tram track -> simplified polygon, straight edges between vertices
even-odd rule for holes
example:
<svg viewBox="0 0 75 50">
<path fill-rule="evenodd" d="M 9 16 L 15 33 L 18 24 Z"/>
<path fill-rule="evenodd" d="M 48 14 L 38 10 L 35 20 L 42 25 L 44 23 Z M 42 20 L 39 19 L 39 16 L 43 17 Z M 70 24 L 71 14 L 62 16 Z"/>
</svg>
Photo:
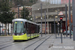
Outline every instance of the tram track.
<svg viewBox="0 0 75 50">
<path fill-rule="evenodd" d="M 7 41 L 0 44 L 0 50 L 7 47 L 12 46 L 14 44 L 13 41 L 14 40 L 10 41 Z"/>
<path fill-rule="evenodd" d="M 42 45 L 45 41 L 51 37 L 50 35 L 48 38 L 47 38 L 42 42 L 35 48 L 33 49 L 35 50 Z"/>
<path fill-rule="evenodd" d="M 14 43 L 11 41 L 6 42 L 8 43 L 4 43 L 0 44 L 0 50 L 7 47 L 12 46 Z M 44 37 L 48 37 L 46 36 L 41 38 L 37 38 L 38 39 L 40 40 L 46 38 Z M 35 38 L 36 39 L 29 40 L 28 43 L 31 41 L 35 41 L 37 39 Z M 27 41 L 26 40 L 26 42 L 27 42 Z"/>
<path fill-rule="evenodd" d="M 13 42 L 12 41 L 14 40 L 9 39 L 11 40 L 7 41 L 0 42 L 0 50 L 3 48 L 10 46 L 11 43 L 11 46 Z"/>
<path fill-rule="evenodd" d="M 7 47 L 12 46 L 12 44 L 7 44 L 9 45 L 2 46 L 1 45 L 0 50 Z"/>
<path fill-rule="evenodd" d="M 7 40 L 9 41 L 0 41 L 0 44 L 7 42 L 10 42 L 11 40 L 14 41 L 11 39 Z"/>
<path fill-rule="evenodd" d="M 10 41 L 1 42 L 0 45 L 0 46 L 8 43 L 10 43 L 14 40 Z"/>
<path fill-rule="evenodd" d="M 35 50 L 41 45 L 48 39 L 52 36 L 52 35 L 48 37 L 46 35 L 45 37 L 38 40 L 25 47 L 21 50 L 26 50 L 27 49 L 35 44 L 39 42 L 39 45 L 38 45 L 33 49 Z M 44 41 L 40 42 L 39 41 L 43 40 Z"/>
<path fill-rule="evenodd" d="M 32 45 L 41 40 L 40 40 L 43 39 L 43 38 L 42 38 L 28 45 L 28 46 L 24 47 L 24 49 L 21 50 L 24 50 Z M 44 37 L 44 38 L 46 38 Z M 47 37 L 47 36 L 46 36 Z"/>
<path fill-rule="evenodd" d="M 0 46 L 2 46 L 13 43 L 11 40 L 10 42 L 8 42 L 0 44 Z"/>
</svg>

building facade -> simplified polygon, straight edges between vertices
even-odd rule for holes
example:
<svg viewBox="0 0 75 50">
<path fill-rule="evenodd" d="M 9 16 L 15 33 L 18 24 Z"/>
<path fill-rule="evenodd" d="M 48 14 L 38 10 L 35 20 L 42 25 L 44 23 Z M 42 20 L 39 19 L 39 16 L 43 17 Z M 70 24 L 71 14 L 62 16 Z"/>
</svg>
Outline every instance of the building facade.
<svg viewBox="0 0 75 50">
<path fill-rule="evenodd" d="M 60 24 L 60 18 L 58 14 L 60 13 L 58 12 L 62 12 L 64 17 L 63 20 L 62 27 L 63 31 L 66 30 L 66 24 L 65 11 L 65 4 L 52 4 L 46 3 L 42 3 L 42 33 L 45 33 L 45 13 L 44 13 L 46 10 L 46 32 L 49 33 L 54 33 L 54 18 L 55 18 L 56 32 L 58 32 L 58 27 L 60 32 L 60 26 L 59 24 L 59 28 L 57 24 L 59 22 Z M 37 3 L 33 5 L 32 8 L 32 14 L 34 20 L 34 15 L 35 13 L 36 22 L 40 23 L 41 25 L 41 3 Z M 69 4 L 67 4 L 67 20 L 68 18 L 67 24 L 69 20 Z M 72 16 L 72 4 L 71 6 L 71 18 Z M 68 23 L 67 27 L 70 25 Z M 69 28 L 67 28 L 67 29 L 68 29 Z"/>
</svg>

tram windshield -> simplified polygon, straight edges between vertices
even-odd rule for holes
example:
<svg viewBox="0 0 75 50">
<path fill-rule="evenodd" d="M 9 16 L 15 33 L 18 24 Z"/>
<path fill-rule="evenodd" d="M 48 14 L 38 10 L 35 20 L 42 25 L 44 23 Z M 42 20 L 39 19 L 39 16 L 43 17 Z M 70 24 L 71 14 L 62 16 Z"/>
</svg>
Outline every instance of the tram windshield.
<svg viewBox="0 0 75 50">
<path fill-rule="evenodd" d="M 21 21 L 16 21 L 18 22 L 14 22 L 14 33 L 23 33 L 23 22 Z"/>
</svg>

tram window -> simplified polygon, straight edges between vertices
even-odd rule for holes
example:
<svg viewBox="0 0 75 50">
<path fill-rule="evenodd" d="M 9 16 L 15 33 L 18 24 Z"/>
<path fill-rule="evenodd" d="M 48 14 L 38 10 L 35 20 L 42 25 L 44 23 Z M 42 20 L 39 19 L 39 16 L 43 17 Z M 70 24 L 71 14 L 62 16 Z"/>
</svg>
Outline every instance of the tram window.
<svg viewBox="0 0 75 50">
<path fill-rule="evenodd" d="M 35 33 L 37 33 L 37 25 L 35 25 Z"/>
<path fill-rule="evenodd" d="M 31 23 L 25 22 L 24 28 L 26 29 L 26 33 L 29 34 L 38 33 L 39 31 L 39 25 L 37 30 L 37 25 Z"/>
<path fill-rule="evenodd" d="M 12 30 L 14 30 L 14 22 L 12 22 L 12 28 L 13 26 Z M 14 34 L 14 31 L 13 32 Z"/>
<path fill-rule="evenodd" d="M 32 30 L 33 28 L 31 23 L 30 27 L 30 31 L 32 35 Z"/>
<path fill-rule="evenodd" d="M 31 26 L 32 30 L 31 28 L 31 33 L 35 33 L 35 27 L 33 23 Z"/>
<path fill-rule="evenodd" d="M 24 33 L 27 33 L 27 29 L 26 31 L 27 27 L 27 23 L 25 23 L 24 26 Z"/>
<path fill-rule="evenodd" d="M 38 24 L 37 26 L 37 34 L 38 32 Z"/>
<path fill-rule="evenodd" d="M 30 32 L 29 25 L 31 25 L 27 22 L 26 21 L 24 28 L 25 26 L 27 34 L 31 33 Z"/>
<path fill-rule="evenodd" d="M 18 33 L 23 33 L 23 22 L 19 21 L 15 22 L 14 23 L 14 34 L 15 32 Z"/>
<path fill-rule="evenodd" d="M 24 28 L 24 33 L 26 33 L 26 28 Z"/>
</svg>

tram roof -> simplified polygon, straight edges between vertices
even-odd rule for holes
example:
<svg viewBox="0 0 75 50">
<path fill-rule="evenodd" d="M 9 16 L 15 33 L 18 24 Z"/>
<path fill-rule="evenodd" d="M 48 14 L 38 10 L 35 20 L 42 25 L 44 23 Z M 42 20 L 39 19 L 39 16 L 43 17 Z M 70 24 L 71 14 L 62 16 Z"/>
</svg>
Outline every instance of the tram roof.
<svg viewBox="0 0 75 50">
<path fill-rule="evenodd" d="M 12 22 L 16 21 L 20 21 L 32 23 L 37 25 L 41 25 L 34 22 L 32 22 L 26 19 L 16 18 L 18 19 L 13 19 Z"/>
</svg>

